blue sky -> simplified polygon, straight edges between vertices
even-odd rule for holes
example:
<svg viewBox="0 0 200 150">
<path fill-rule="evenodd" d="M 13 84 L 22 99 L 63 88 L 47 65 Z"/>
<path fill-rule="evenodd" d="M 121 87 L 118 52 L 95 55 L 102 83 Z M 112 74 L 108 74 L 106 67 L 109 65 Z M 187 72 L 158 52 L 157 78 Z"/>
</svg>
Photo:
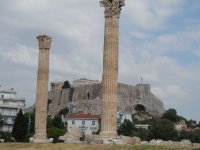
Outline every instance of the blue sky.
<svg viewBox="0 0 200 150">
<path fill-rule="evenodd" d="M 68 80 L 71 82 L 75 79 L 85 77 L 91 79 L 96 79 L 101 80 L 102 70 L 103 39 L 104 25 L 104 9 L 100 7 L 98 0 L 56 0 L 0 0 L 0 67 L 1 71 L 0 76 L 0 85 L 7 88 L 15 88 L 19 96 L 24 97 L 27 101 L 28 106 L 32 105 L 35 101 L 35 94 L 37 67 L 38 51 L 38 44 L 35 36 L 42 34 L 46 34 L 52 37 L 53 39 L 50 57 L 50 82 Z M 200 120 L 200 91 L 200 41 L 200 0 L 126 0 L 126 5 L 123 9 L 120 17 L 119 70 L 119 82 L 134 85 L 140 82 L 141 76 L 143 77 L 143 82 L 151 84 L 152 92 L 163 101 L 166 109 L 171 108 L 175 108 L 179 115 L 183 115 L 188 119 Z"/>
</svg>

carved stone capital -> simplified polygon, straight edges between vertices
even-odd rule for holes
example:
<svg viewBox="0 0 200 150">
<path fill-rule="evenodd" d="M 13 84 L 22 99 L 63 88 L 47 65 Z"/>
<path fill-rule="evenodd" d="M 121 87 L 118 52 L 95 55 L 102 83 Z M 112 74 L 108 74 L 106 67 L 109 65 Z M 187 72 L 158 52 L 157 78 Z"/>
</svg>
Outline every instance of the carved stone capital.
<svg viewBox="0 0 200 150">
<path fill-rule="evenodd" d="M 105 12 L 105 17 L 114 17 L 114 16 L 119 18 L 122 7 L 125 5 L 125 0 L 101 0 L 100 2 L 100 6 L 103 7 L 105 7 L 105 11 L 104 14 Z"/>
<path fill-rule="evenodd" d="M 42 49 L 50 49 L 52 40 L 52 38 L 46 35 L 40 35 L 37 37 L 39 44 L 39 48 Z"/>
</svg>

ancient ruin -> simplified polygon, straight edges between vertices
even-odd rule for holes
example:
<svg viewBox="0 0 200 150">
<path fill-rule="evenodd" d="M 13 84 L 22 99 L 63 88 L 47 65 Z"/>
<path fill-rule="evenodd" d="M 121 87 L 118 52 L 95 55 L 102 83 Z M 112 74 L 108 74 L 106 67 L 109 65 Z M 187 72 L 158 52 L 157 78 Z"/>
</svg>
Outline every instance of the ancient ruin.
<svg viewBox="0 0 200 150">
<path fill-rule="evenodd" d="M 119 18 L 122 6 L 126 5 L 125 4 L 124 0 L 101 0 L 100 3 L 102 7 L 105 7 L 105 19 L 104 40 L 104 46 L 103 61 L 103 65 L 102 86 L 102 101 L 101 106 L 102 104 L 101 111 L 101 134 L 100 132 L 101 137 L 108 137 L 108 138 L 117 136 L 116 120 L 117 106 L 117 98 L 118 76 L 118 55 L 119 23 Z"/>
<path fill-rule="evenodd" d="M 101 114 L 102 88 L 100 83 L 93 83 L 95 84 L 82 85 L 75 87 L 71 86 L 73 87 L 66 89 L 58 89 L 56 90 L 52 89 L 49 93 L 49 100 L 50 98 L 51 102 L 49 105 L 49 115 L 55 115 L 62 109 L 68 107 L 72 113 L 80 112 L 81 111 L 87 113 L 93 114 L 97 114 L 97 115 Z M 163 102 L 158 98 L 151 92 L 151 88 L 149 84 L 145 84 L 141 83 L 135 86 L 119 83 L 118 82 L 117 103 L 117 112 L 123 112 L 129 114 L 131 114 L 140 119 L 147 117 L 161 117 L 165 110 L 164 109 Z"/>
<path fill-rule="evenodd" d="M 37 37 L 39 44 L 39 55 L 38 64 L 37 83 L 36 95 L 35 114 L 35 133 L 33 141 L 35 143 L 48 143 L 48 141 L 46 131 L 47 110 L 48 93 L 48 89 L 49 71 L 49 54 L 51 43 L 51 38 L 45 35 L 41 35 Z"/>
<path fill-rule="evenodd" d="M 45 35 L 38 36 L 37 38 L 39 42 L 39 52 L 38 71 L 37 88 L 35 110 L 36 110 L 35 119 L 35 133 L 33 142 L 38 143 L 47 143 L 48 141 L 46 133 L 47 105 L 48 105 L 50 115 L 55 115 L 62 109 L 67 107 L 70 113 L 80 112 L 81 111 L 87 113 L 101 115 L 101 129 L 100 136 L 94 137 L 103 141 L 103 143 L 109 143 L 110 138 L 119 140 L 123 142 L 122 138 L 117 137 L 117 121 L 116 116 L 117 112 L 129 113 L 138 119 L 149 117 L 160 117 L 164 112 L 163 103 L 151 93 L 149 84 L 139 84 L 134 86 L 118 83 L 118 54 L 119 32 L 119 18 L 122 7 L 125 5 L 125 0 L 100 0 L 101 7 L 105 7 L 105 19 L 104 42 L 103 65 L 102 83 L 96 80 L 89 80 L 84 78 L 76 81 L 73 87 L 63 88 L 64 82 L 59 82 L 51 83 L 51 90 L 48 94 L 48 84 L 49 62 L 49 53 L 51 42 L 51 38 Z M 67 134 L 62 138 L 67 139 L 75 139 L 79 136 L 71 136 Z M 47 102 L 49 98 L 50 103 Z"/>
</svg>

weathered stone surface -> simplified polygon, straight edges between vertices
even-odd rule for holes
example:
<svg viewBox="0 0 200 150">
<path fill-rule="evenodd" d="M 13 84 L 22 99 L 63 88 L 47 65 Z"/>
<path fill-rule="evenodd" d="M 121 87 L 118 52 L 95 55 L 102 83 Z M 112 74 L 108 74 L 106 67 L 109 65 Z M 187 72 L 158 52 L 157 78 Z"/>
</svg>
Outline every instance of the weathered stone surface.
<svg viewBox="0 0 200 150">
<path fill-rule="evenodd" d="M 105 19 L 104 40 L 103 61 L 102 86 L 102 101 L 101 106 L 102 104 L 101 111 L 101 130 L 100 135 L 104 137 L 116 137 L 117 135 L 116 116 L 117 110 L 117 106 L 118 100 L 117 102 L 118 81 L 118 61 L 119 29 L 119 16 L 122 8 L 125 4 L 124 0 L 101 0 L 100 3 L 102 7 L 105 7 Z"/>
<path fill-rule="evenodd" d="M 71 130 L 64 135 L 59 137 L 59 140 L 62 140 L 68 143 L 69 142 L 73 142 L 77 143 L 77 141 L 80 141 L 81 136 L 82 138 L 81 130 L 77 128 L 72 128 Z"/>
<path fill-rule="evenodd" d="M 49 110 L 48 114 L 53 115 L 57 114 L 60 110 L 66 107 L 71 107 L 72 112 L 75 112 L 82 111 L 86 113 L 97 114 L 101 114 L 101 84 L 94 84 L 90 85 L 86 85 L 78 87 L 77 86 L 74 90 L 72 101 L 70 105 L 69 96 L 69 90 L 71 89 L 66 89 L 62 90 L 62 95 L 66 95 L 65 96 L 61 96 L 61 90 L 49 91 L 49 97 L 52 101 L 52 102 L 49 106 Z M 136 112 L 134 108 L 139 104 L 144 106 L 145 108 L 145 112 L 146 112 L 151 115 L 149 116 L 153 116 L 157 117 L 160 116 L 164 113 L 164 109 L 163 102 L 156 97 L 152 92 L 151 94 L 150 85 L 148 84 L 139 84 L 135 86 L 128 85 L 119 83 L 118 86 L 118 104 L 117 111 L 124 112 L 130 114 L 135 114 Z M 25 110 L 27 111 L 33 111 L 35 107 L 31 107 L 27 109 Z M 60 98 L 63 97 L 62 104 Z M 89 94 L 89 98 L 87 97 Z"/>
<path fill-rule="evenodd" d="M 180 144 L 184 146 L 191 146 L 192 144 L 190 140 L 184 140 L 186 139 L 182 140 L 181 140 Z"/>
<path fill-rule="evenodd" d="M 141 144 L 142 145 L 146 145 L 150 143 L 147 141 L 141 141 L 140 145 Z"/>
<path fill-rule="evenodd" d="M 123 142 L 123 144 L 131 144 L 135 145 L 136 144 L 140 144 L 141 141 L 139 137 L 134 137 L 136 136 L 132 137 L 124 136 L 120 136 L 120 138 Z"/>
<path fill-rule="evenodd" d="M 33 141 L 35 143 L 47 143 L 49 142 L 47 138 L 46 132 L 46 128 L 47 110 L 48 93 L 48 89 L 49 71 L 49 52 L 51 44 L 51 38 L 45 35 L 41 35 L 37 37 L 39 44 L 39 55 L 38 64 L 37 83 L 36 95 L 35 114 L 35 133 Z"/>
<path fill-rule="evenodd" d="M 199 144 L 190 143 L 192 142 L 189 140 L 183 140 L 179 142 L 169 140 L 169 141 L 158 140 L 152 139 L 152 140 L 148 142 L 146 141 L 142 141 L 140 144 L 158 145 L 171 146 L 199 146 Z"/>
</svg>

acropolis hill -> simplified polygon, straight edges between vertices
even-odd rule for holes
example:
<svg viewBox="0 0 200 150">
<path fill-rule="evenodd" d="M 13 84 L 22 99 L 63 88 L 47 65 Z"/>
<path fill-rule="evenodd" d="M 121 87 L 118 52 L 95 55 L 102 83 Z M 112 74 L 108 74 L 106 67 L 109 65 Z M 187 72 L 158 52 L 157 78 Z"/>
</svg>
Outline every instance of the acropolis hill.
<svg viewBox="0 0 200 150">
<path fill-rule="evenodd" d="M 67 89 L 62 89 L 63 82 L 55 83 L 51 83 L 51 89 L 49 92 L 48 97 L 51 102 L 49 105 L 49 110 L 48 115 L 55 115 L 62 109 L 68 107 L 71 112 L 77 112 L 82 111 L 86 113 L 97 114 L 101 114 L 101 83 L 96 80 L 90 80 L 85 79 L 89 83 L 77 84 L 81 80 L 76 80 L 72 87 Z M 131 114 L 137 114 L 137 108 L 142 109 L 144 116 L 151 116 L 159 117 L 164 113 L 164 109 L 163 102 L 159 99 L 151 92 L 149 84 L 143 84 L 141 83 L 135 86 L 118 83 L 118 104 L 117 111 L 126 113 Z"/>
</svg>

